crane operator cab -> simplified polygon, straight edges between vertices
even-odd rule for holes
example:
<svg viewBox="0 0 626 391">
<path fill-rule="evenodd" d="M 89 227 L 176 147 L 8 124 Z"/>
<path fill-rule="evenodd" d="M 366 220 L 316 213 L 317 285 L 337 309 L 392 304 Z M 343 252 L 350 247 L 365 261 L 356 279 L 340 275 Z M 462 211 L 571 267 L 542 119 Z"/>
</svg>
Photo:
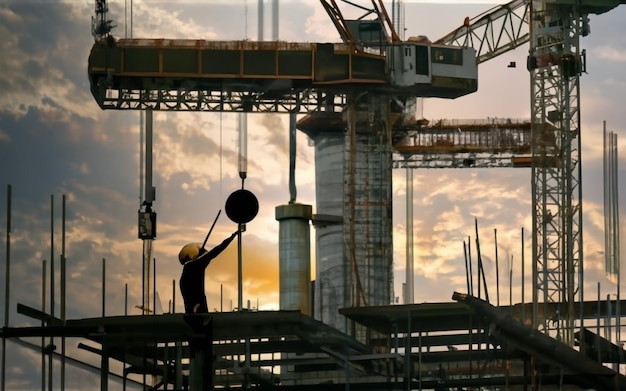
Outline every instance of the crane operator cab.
<svg viewBox="0 0 626 391">
<path fill-rule="evenodd" d="M 411 38 L 404 42 L 388 46 L 386 55 L 389 69 L 390 83 L 399 90 L 407 94 L 423 97 L 456 98 L 476 91 L 478 74 L 476 56 L 476 52 L 473 48 L 465 47 L 457 47 L 433 44 L 426 38 Z"/>
</svg>

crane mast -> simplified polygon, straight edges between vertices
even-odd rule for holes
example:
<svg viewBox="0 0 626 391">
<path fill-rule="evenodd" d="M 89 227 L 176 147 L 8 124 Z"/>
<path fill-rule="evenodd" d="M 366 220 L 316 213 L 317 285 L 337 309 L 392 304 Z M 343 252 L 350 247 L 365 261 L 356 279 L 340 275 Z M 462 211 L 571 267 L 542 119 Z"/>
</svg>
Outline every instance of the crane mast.
<svg viewBox="0 0 626 391">
<path fill-rule="evenodd" d="M 477 52 L 477 62 L 483 62 L 516 48 L 529 41 L 528 69 L 530 73 L 531 101 L 531 156 L 533 299 L 533 325 L 573 346 L 576 303 L 583 303 L 583 254 L 580 117 L 580 76 L 585 70 L 585 51 L 580 49 L 580 38 L 590 33 L 588 14 L 602 14 L 623 3 L 623 0 L 513 0 L 470 20 L 466 19 L 464 24 L 435 42 L 474 47 Z M 546 312 L 547 304 L 557 305 L 557 318 L 547 320 Z"/>
<path fill-rule="evenodd" d="M 566 344 L 573 346 L 575 300 L 583 301 L 582 276 L 582 235 L 581 172 L 580 161 L 581 145 L 580 136 L 579 77 L 584 68 L 584 50 L 581 56 L 580 37 L 587 34 L 586 15 L 580 15 L 577 2 L 556 5 L 545 0 L 533 0 L 531 6 L 530 29 L 530 47 L 528 61 L 531 82 L 532 202 L 533 229 L 532 234 L 533 268 L 533 321 L 536 328 L 552 331 Z M 538 302 L 557 304 L 559 318 L 539 325 Z"/>
</svg>

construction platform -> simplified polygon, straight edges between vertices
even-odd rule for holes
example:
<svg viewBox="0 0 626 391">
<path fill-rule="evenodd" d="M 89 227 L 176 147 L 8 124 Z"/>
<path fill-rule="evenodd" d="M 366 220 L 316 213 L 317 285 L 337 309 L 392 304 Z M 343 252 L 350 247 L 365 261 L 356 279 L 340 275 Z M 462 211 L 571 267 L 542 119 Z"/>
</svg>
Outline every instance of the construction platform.
<svg viewBox="0 0 626 391">
<path fill-rule="evenodd" d="M 507 386 L 509 390 L 522 389 L 527 385 L 541 384 L 544 390 L 560 384 L 575 389 L 593 388 L 597 390 L 617 391 L 626 389 L 626 378 L 604 364 L 625 363 L 626 351 L 601 337 L 590 328 L 584 328 L 576 334 L 580 352 L 530 327 L 532 307 L 529 303 L 507 307 L 495 307 L 485 301 L 469 295 L 454 293 L 454 302 L 350 308 L 340 310 L 350 321 L 367 327 L 368 341 L 359 341 L 297 311 L 264 311 L 220 312 L 191 316 L 211 321 L 212 326 L 213 388 L 280 390 L 326 389 L 331 390 L 364 390 L 447 389 L 461 387 Z M 44 322 L 44 327 L 4 327 L 0 337 L 18 340 L 28 337 L 81 337 L 91 344 L 79 343 L 80 347 L 100 356 L 103 364 L 99 370 L 107 371 L 109 359 L 125 363 L 123 377 L 146 373 L 156 380 L 151 389 L 187 389 L 190 362 L 188 340 L 205 337 L 190 327 L 188 315 L 180 314 L 106 317 L 61 321 L 30 307 L 18 305 L 18 312 Z M 585 302 L 581 307 L 584 319 L 593 319 L 609 311 L 616 302 Z M 543 320 L 564 313 L 554 303 L 538 308 Z"/>
</svg>

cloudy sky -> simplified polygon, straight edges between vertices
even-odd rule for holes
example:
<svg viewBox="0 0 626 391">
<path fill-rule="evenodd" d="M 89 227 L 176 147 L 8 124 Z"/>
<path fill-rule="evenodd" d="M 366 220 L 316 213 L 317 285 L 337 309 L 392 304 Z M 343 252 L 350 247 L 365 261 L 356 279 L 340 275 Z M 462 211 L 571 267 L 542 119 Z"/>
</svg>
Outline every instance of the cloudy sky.
<svg viewBox="0 0 626 391">
<path fill-rule="evenodd" d="M 41 309 L 42 261 L 55 257 L 57 285 L 61 235 L 61 199 L 66 196 L 67 318 L 95 317 L 101 314 L 102 259 L 106 259 L 106 314 L 138 313 L 134 306 L 141 303 L 141 241 L 136 237 L 139 201 L 139 113 L 100 111 L 89 91 L 86 69 L 91 44 L 90 19 L 94 9 L 93 0 L 0 0 L 0 147 L 0 231 L 3 252 L 0 279 L 5 282 L 7 199 L 7 185 L 12 185 L 10 326 L 35 324 L 14 312 L 17 302 Z M 530 271 L 531 194 L 529 169 L 418 170 L 414 171 L 415 302 L 449 301 L 453 291 L 465 291 L 463 241 L 474 236 L 474 218 L 478 219 L 483 253 L 492 298 L 495 294 L 494 229 L 498 230 L 500 270 L 508 270 L 507 260 L 513 258 L 514 301 L 520 302 L 521 228 L 526 229 L 526 271 Z M 154 117 L 156 210 L 158 214 L 158 237 L 154 244 L 157 274 L 156 286 L 163 309 L 169 308 L 180 270 L 176 255 L 184 243 L 201 241 L 229 194 L 242 185 L 238 176 L 236 118 L 234 114 L 158 112 Z M 626 6 L 591 19 L 591 34 L 581 43 L 587 51 L 587 71 L 581 82 L 584 212 L 585 298 L 594 299 L 600 282 L 603 296 L 616 291 L 603 274 L 602 122 L 621 136 L 626 118 L 622 105 L 626 98 Z M 274 217 L 274 207 L 288 202 L 288 117 L 283 114 L 253 114 L 249 115 L 248 168 L 246 187 L 257 195 L 261 205 L 258 217 L 248 225 L 243 244 L 244 301 L 265 310 L 278 309 L 278 225 Z M 133 1 L 133 37 L 222 40 L 256 39 L 257 1 Z M 423 101 L 423 116 L 430 120 L 443 119 L 501 117 L 529 119 L 529 76 L 524 66 L 506 68 L 510 61 L 525 65 L 526 45 L 479 66 L 479 92 L 454 101 L 433 99 Z M 434 40 L 461 24 L 464 17 L 478 15 L 499 2 L 454 1 L 406 1 L 406 36 L 425 35 Z M 336 42 L 340 38 L 317 0 L 281 1 L 279 37 L 287 41 Z M 237 304 L 237 247 L 233 245 L 211 265 L 207 277 L 209 308 L 220 308 L 220 286 L 226 311 Z M 405 265 L 405 171 L 395 170 L 393 180 L 395 293 L 400 297 Z M 7 380 L 12 389 L 39 389 L 39 355 L 9 342 Z M 301 132 L 298 136 L 297 176 L 298 202 L 315 205 L 313 149 Z M 122 37 L 131 29 L 125 23 L 124 0 L 111 0 L 109 16 L 119 25 L 113 32 Z M 208 243 L 215 245 L 237 228 L 223 213 Z M 86 371 L 70 369 L 68 382 L 75 390 L 98 380 Z M 508 304 L 508 278 L 501 277 L 501 302 Z M 96 364 L 92 354 L 74 352 L 74 356 Z M 54 247 L 51 254 L 51 211 L 54 215 Z M 176 310 L 182 310 L 180 295 L 176 291 Z M 620 205 L 626 205 L 622 190 Z M 127 285 L 128 303 L 123 302 Z M 267 21 L 266 39 L 271 35 Z"/>
</svg>

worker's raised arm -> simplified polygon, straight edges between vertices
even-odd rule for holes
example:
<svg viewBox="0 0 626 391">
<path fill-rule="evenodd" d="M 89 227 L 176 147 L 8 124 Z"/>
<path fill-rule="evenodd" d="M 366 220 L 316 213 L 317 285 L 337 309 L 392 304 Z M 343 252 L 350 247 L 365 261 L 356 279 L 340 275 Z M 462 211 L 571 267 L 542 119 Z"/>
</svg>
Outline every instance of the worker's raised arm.
<svg viewBox="0 0 626 391">
<path fill-rule="evenodd" d="M 218 256 L 221 252 L 225 250 L 232 241 L 237 235 L 239 231 L 236 231 L 227 238 L 221 243 L 209 251 L 203 248 L 200 249 L 200 254 L 195 262 L 201 262 L 206 268 L 211 261 L 213 259 Z"/>
</svg>

